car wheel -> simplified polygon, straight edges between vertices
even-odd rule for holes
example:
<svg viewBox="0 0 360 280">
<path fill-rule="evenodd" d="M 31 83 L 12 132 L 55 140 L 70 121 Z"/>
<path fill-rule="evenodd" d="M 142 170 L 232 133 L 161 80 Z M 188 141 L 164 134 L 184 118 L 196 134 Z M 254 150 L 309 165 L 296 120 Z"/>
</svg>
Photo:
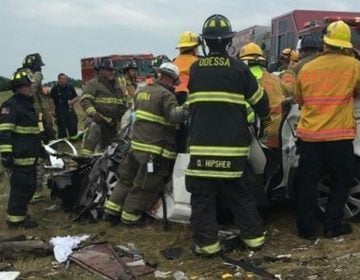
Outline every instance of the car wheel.
<svg viewBox="0 0 360 280">
<path fill-rule="evenodd" d="M 351 188 L 350 187 L 349 195 L 344 208 L 344 219 L 352 219 L 360 217 L 360 177 L 354 176 Z M 330 189 L 330 179 L 327 175 L 318 185 L 318 198 L 317 200 L 319 209 L 321 214 L 325 214 L 325 209 Z"/>
</svg>

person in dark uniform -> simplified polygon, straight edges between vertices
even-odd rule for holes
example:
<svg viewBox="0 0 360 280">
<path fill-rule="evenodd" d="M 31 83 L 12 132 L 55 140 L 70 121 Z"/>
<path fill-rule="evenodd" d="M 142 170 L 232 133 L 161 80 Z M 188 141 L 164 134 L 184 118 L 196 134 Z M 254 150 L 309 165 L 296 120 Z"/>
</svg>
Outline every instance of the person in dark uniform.
<svg viewBox="0 0 360 280">
<path fill-rule="evenodd" d="M 75 140 L 78 132 L 77 123 L 78 125 L 78 119 L 76 113 L 74 109 L 74 104 L 78 98 L 77 94 L 73 86 L 67 84 L 67 76 L 63 73 L 58 74 L 58 83 L 52 88 L 50 92 L 50 96 L 54 102 L 56 119 L 58 130 L 57 138 L 64 138 L 69 137 L 70 140 Z"/>
<path fill-rule="evenodd" d="M 27 71 L 23 70 L 18 70 L 11 78 L 11 85 L 15 95 L 3 103 L 0 110 L 0 149 L 2 165 L 12 171 L 10 179 L 10 193 L 7 211 L 7 223 L 10 228 L 18 227 L 29 228 L 33 228 L 38 226 L 37 222 L 31 220 L 27 214 L 27 210 L 28 204 L 36 189 L 36 164 L 39 157 L 45 157 L 46 153 L 41 143 L 41 133 L 44 133 L 43 126 L 38 126 L 38 118 L 34 108 L 34 101 L 31 88 L 32 80 Z"/>
<path fill-rule="evenodd" d="M 190 72 L 188 101 L 190 108 L 189 142 L 190 162 L 186 171 L 186 188 L 191 194 L 191 224 L 195 253 L 204 256 L 213 256 L 218 254 L 221 250 L 218 238 L 218 229 L 216 204 L 218 200 L 226 201 L 226 207 L 232 212 L 235 224 L 241 230 L 241 238 L 248 247 L 255 248 L 262 246 L 265 240 L 261 219 L 259 215 L 251 184 L 247 167 L 247 159 L 251 138 L 247 120 L 248 111 L 246 106 L 250 105 L 261 119 L 265 120 L 269 118 L 269 104 L 266 96 L 247 66 L 243 62 L 229 56 L 226 51 L 234 34 L 228 19 L 221 15 L 216 14 L 209 17 L 204 23 L 202 35 L 209 49 L 209 54 L 201 58 L 191 66 Z"/>
</svg>

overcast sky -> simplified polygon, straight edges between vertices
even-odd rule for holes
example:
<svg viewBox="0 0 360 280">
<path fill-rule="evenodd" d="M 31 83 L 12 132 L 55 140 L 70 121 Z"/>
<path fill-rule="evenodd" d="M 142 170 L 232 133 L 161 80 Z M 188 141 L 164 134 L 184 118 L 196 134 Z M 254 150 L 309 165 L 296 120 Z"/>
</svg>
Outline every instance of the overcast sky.
<svg viewBox="0 0 360 280">
<path fill-rule="evenodd" d="M 80 58 L 116 54 L 151 53 L 156 55 L 165 54 L 173 58 L 177 53 L 175 49 L 180 33 L 189 30 L 200 33 L 203 21 L 209 16 L 215 13 L 224 14 L 231 22 L 234 30 L 238 30 L 255 25 L 270 25 L 271 18 L 296 9 L 306 9 L 348 11 L 360 11 L 359 2 L 354 0 L 345 1 L 317 0 L 304 0 L 300 1 L 288 0 L 267 1 L 211 0 L 74 0 L 0 0 L 0 75 L 7 77 L 20 66 L 26 54 L 37 52 L 41 54 L 46 65 L 43 69 L 45 81 L 54 80 L 59 72 L 64 72 L 74 78 L 81 78 L 80 65 Z"/>
</svg>

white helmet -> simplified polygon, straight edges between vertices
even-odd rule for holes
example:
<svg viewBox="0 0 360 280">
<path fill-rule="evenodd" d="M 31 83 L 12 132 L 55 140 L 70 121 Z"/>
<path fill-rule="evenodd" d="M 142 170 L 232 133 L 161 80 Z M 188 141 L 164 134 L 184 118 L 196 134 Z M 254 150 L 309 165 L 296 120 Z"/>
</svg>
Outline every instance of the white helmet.
<svg viewBox="0 0 360 280">
<path fill-rule="evenodd" d="M 160 67 L 154 67 L 154 69 L 157 73 L 161 73 L 171 77 L 174 81 L 174 85 L 178 85 L 180 83 L 179 76 L 179 71 L 178 67 L 174 64 L 170 62 L 165 62 L 160 65 Z"/>
</svg>

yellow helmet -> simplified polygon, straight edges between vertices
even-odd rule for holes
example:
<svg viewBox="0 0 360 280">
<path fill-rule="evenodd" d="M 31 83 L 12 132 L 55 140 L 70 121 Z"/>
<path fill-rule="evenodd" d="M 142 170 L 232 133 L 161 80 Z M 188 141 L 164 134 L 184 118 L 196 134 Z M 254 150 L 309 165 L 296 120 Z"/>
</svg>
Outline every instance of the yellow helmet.
<svg viewBox="0 0 360 280">
<path fill-rule="evenodd" d="M 188 48 L 195 47 L 199 45 L 200 45 L 200 40 L 199 36 L 195 33 L 190 31 L 186 31 L 181 34 L 177 47 L 178 48 Z"/>
<path fill-rule="evenodd" d="M 286 48 L 282 50 L 280 57 L 285 59 L 289 61 L 291 60 L 292 61 L 297 62 L 299 59 L 298 53 L 293 49 L 290 48 Z"/>
<path fill-rule="evenodd" d="M 329 24 L 329 25 L 326 30 L 326 32 L 323 38 L 325 44 L 341 48 L 351 48 L 353 47 L 351 41 L 351 32 L 350 28 L 346 23 L 341 20 Z"/>
<path fill-rule="evenodd" d="M 252 42 L 245 45 L 241 48 L 239 53 L 239 57 L 241 60 L 245 60 L 254 61 L 254 60 L 259 61 L 266 61 L 262 49 L 256 44 Z"/>
</svg>

